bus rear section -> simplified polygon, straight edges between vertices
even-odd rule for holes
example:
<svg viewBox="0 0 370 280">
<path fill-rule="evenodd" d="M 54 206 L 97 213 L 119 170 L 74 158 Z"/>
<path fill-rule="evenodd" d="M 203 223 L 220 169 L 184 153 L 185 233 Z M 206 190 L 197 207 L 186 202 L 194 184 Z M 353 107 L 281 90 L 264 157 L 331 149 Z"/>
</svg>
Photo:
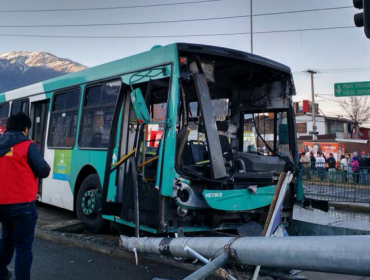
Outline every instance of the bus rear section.
<svg viewBox="0 0 370 280">
<path fill-rule="evenodd" d="M 103 216 L 111 221 L 154 233 L 185 232 L 240 229 L 240 225 L 249 224 L 254 231 L 261 232 L 281 173 L 290 171 L 296 176 L 296 156 L 297 152 L 292 97 L 295 93 L 294 85 L 289 68 L 277 63 L 254 55 L 221 48 L 186 44 L 178 44 L 177 58 L 172 65 L 153 70 L 151 75 L 128 84 L 129 89 L 122 98 L 122 119 L 119 145 L 111 141 L 110 149 L 115 148 L 124 163 L 117 167 L 116 188 L 103 191 Z M 297 179 L 293 178 L 285 199 L 282 216 L 285 223 L 289 224 L 293 202 L 297 189 Z M 103 188 L 107 188 L 110 178 L 106 177 Z M 145 71 L 134 75 L 144 77 Z M 155 71 L 162 72 L 155 77 Z"/>
</svg>

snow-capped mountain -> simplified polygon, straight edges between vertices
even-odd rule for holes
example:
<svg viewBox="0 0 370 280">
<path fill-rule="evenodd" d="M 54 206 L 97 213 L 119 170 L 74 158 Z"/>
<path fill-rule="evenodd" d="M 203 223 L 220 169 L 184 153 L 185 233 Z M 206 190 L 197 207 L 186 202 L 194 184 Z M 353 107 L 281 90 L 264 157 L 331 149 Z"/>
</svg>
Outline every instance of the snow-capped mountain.
<svg viewBox="0 0 370 280">
<path fill-rule="evenodd" d="M 60 58 L 49 53 L 43 52 L 32 52 L 21 51 L 17 52 L 13 52 L 0 54 L 0 92 L 8 91 L 52 78 L 66 74 L 82 70 L 86 68 L 86 66 L 80 64 L 64 58 Z"/>
</svg>

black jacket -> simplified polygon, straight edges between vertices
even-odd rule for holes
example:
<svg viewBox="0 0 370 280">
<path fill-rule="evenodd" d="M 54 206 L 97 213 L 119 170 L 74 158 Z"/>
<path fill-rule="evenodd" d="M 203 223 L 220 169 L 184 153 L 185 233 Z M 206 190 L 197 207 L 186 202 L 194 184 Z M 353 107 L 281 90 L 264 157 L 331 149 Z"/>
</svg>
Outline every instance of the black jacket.
<svg viewBox="0 0 370 280">
<path fill-rule="evenodd" d="M 47 178 L 50 172 L 50 167 L 46 161 L 45 161 L 34 143 L 31 143 L 28 150 L 27 159 L 29 165 L 35 176 L 41 178 Z M 25 141 L 29 139 L 23 135 L 20 131 L 5 131 L 0 137 L 0 156 L 4 156 L 8 152 L 10 148 L 21 142 Z"/>
<path fill-rule="evenodd" d="M 336 162 L 335 158 L 333 157 L 329 157 L 326 161 L 327 164 L 328 162 L 328 168 L 335 168 Z"/>
</svg>

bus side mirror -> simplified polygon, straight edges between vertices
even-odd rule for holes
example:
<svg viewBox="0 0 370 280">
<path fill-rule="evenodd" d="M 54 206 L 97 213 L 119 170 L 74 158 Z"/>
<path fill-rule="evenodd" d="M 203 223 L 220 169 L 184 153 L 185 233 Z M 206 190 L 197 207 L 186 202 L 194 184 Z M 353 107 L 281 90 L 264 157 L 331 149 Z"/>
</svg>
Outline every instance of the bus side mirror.
<svg viewBox="0 0 370 280">
<path fill-rule="evenodd" d="M 150 121 L 149 113 L 146 105 L 145 100 L 140 89 L 138 87 L 137 89 L 136 89 L 130 94 L 132 103 L 137 117 L 139 122 L 149 123 Z"/>
<path fill-rule="evenodd" d="M 289 144 L 289 136 L 288 125 L 286 124 L 280 124 L 279 127 L 279 144 Z"/>
</svg>

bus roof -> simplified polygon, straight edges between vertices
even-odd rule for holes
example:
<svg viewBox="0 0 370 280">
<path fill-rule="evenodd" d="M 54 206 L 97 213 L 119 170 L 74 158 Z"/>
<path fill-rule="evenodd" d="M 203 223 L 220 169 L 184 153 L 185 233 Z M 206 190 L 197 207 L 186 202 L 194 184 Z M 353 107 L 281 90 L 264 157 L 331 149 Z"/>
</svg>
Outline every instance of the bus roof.
<svg viewBox="0 0 370 280">
<path fill-rule="evenodd" d="M 264 58 L 253 54 L 232 49 L 206 45 L 183 43 L 176 43 L 160 47 L 157 46 L 148 51 L 107 63 L 58 77 L 0 94 L 0 103 L 6 101 L 34 95 L 46 92 L 50 92 L 83 84 L 98 80 L 103 80 L 112 77 L 117 77 L 122 74 L 169 62 L 173 62 L 177 57 L 177 52 L 182 51 L 208 54 L 227 57 L 244 60 L 257 64 L 272 68 L 287 73 L 291 72 L 289 67 L 269 59 Z"/>
</svg>

